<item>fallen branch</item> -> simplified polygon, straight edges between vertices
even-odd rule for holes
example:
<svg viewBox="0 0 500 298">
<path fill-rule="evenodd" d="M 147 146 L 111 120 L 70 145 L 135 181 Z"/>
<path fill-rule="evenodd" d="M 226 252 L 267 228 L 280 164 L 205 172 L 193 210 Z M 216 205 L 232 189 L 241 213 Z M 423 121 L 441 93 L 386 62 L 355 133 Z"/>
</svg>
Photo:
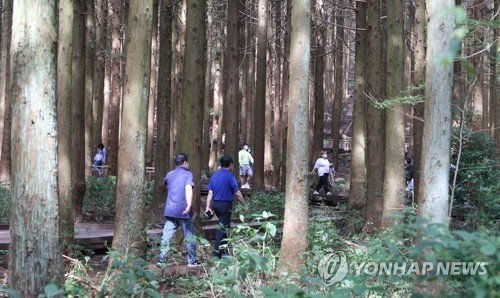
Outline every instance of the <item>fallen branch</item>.
<svg viewBox="0 0 500 298">
<path fill-rule="evenodd" d="M 91 288 L 99 292 L 103 291 L 101 290 L 103 289 L 99 286 L 94 285 L 89 281 L 83 278 L 70 274 L 66 275 L 66 278 L 69 278 L 77 281 L 82 283 Z"/>
</svg>

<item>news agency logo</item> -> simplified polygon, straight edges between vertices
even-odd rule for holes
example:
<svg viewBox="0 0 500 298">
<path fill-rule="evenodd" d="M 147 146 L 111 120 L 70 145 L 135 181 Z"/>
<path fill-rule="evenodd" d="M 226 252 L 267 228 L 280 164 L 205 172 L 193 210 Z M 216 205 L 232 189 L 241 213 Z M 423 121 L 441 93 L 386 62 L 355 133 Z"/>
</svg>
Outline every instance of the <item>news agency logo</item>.
<svg viewBox="0 0 500 298">
<path fill-rule="evenodd" d="M 341 252 L 337 252 L 326 255 L 321 259 L 318 265 L 318 271 L 323 280 L 325 284 L 330 285 L 334 284 L 344 279 L 348 272 L 348 268 L 347 259 L 345 253 Z"/>
<path fill-rule="evenodd" d="M 353 262 L 348 264 L 346 255 L 342 252 L 336 252 L 324 256 L 320 261 L 318 265 L 318 271 L 323 280 L 326 285 L 332 285 L 343 280 L 349 273 L 353 275 L 360 275 L 362 274 L 372 276 L 376 275 L 395 276 L 411 276 L 415 275 L 419 276 L 430 275 L 446 275 L 483 276 L 488 274 L 487 266 L 488 262 L 462 262 L 458 261 L 448 262 L 363 262 L 357 263 Z"/>
</svg>

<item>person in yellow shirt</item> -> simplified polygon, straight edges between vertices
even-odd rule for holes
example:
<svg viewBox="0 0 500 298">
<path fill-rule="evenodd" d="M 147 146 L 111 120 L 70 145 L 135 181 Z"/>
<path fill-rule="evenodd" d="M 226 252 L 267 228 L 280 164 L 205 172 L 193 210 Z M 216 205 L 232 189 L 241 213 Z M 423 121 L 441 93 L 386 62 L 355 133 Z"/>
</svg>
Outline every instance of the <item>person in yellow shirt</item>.
<svg viewBox="0 0 500 298">
<path fill-rule="evenodd" d="M 251 188 L 249 183 L 250 183 L 253 176 L 252 166 L 250 165 L 254 163 L 254 160 L 252 156 L 248 151 L 248 145 L 247 143 L 243 143 L 242 148 L 239 152 L 238 155 L 240 176 L 241 188 L 244 189 L 249 189 Z"/>
</svg>

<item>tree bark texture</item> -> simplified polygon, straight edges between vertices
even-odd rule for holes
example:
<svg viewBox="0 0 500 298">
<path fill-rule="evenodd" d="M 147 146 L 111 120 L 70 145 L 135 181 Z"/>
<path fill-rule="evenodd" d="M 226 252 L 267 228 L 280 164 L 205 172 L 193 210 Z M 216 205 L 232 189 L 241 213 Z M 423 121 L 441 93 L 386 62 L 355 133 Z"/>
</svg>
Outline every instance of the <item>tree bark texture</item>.
<svg viewBox="0 0 500 298">
<path fill-rule="evenodd" d="M 291 48 L 291 22 L 288 20 L 291 20 L 291 6 L 292 0 L 287 0 L 286 5 L 286 23 L 285 27 L 284 38 L 283 81 L 283 88 L 282 86 L 283 94 L 282 96 L 283 100 L 283 112 L 281 132 L 282 138 L 281 142 L 281 146 L 283 151 L 282 156 L 283 160 L 282 161 L 283 164 L 282 169 L 282 176 L 281 178 L 282 182 L 281 189 L 284 190 L 286 189 L 287 169 L 287 143 L 288 139 L 287 135 L 288 127 L 288 115 L 289 95 L 290 71 L 289 64 L 290 66 L 289 60 Z"/>
<path fill-rule="evenodd" d="M 403 109 L 403 104 L 397 104 L 386 110 L 385 139 L 385 154 L 384 187 L 383 224 L 384 228 L 388 228 L 393 224 L 398 223 L 394 217 L 402 213 L 405 202 L 405 172 L 404 163 L 405 141 L 405 131 Z M 395 98 L 399 97 L 404 88 L 405 59 L 404 54 L 404 12 L 403 3 L 399 0 L 387 0 L 387 21 L 388 25 L 387 32 L 388 39 L 387 46 L 387 78 L 386 82 L 387 86 L 387 98 Z"/>
<path fill-rule="evenodd" d="M 281 74 L 282 76 L 283 55 L 280 49 L 282 48 L 282 38 L 277 38 L 273 47 L 273 51 L 275 54 L 275 61 L 276 65 L 274 75 L 274 103 L 273 126 L 273 178 L 273 185 L 275 189 L 278 189 L 280 185 L 281 167 L 280 152 L 281 154 L 281 138 L 282 140 L 281 131 L 281 119 L 283 107 L 282 106 L 283 101 L 281 96 L 282 92 L 282 81 Z M 274 4 L 274 10 L 275 17 L 274 19 L 276 28 L 281 28 L 282 17 L 281 14 L 282 9 L 280 1 Z"/>
<path fill-rule="evenodd" d="M 253 151 L 254 153 L 254 178 L 253 189 L 258 190 L 264 190 L 265 188 L 264 178 L 265 136 L 265 121 L 261 120 L 265 117 L 266 109 L 266 63 L 267 41 L 268 0 L 258 0 L 258 14 L 257 37 L 257 58 L 256 69 L 257 73 L 256 80 L 256 92 L 254 110 L 254 119 L 261 119 L 260 121 L 254 121 L 254 142 L 255 146 Z"/>
<path fill-rule="evenodd" d="M 339 162 L 338 163 L 339 155 L 339 150 L 340 134 L 342 113 L 342 109 L 344 98 L 344 75 L 345 69 L 343 64 L 344 32 L 344 17 L 341 13 L 341 9 L 337 9 L 336 16 L 336 28 L 335 45 L 334 78 L 334 94 L 332 112 L 332 124 L 331 129 L 333 154 L 332 159 L 335 169 L 338 170 Z M 342 1 L 338 0 L 337 5 L 342 6 Z"/>
<path fill-rule="evenodd" d="M 494 115 L 491 115 L 491 126 L 494 130 L 493 134 L 495 141 L 498 154 L 500 154 L 500 98 L 499 94 L 500 90 L 500 81 L 497 72 L 500 69 L 497 57 L 500 52 L 500 42 L 497 38 L 496 43 L 492 48 L 492 57 L 496 57 L 492 62 L 493 66 L 492 67 L 492 73 L 490 81 L 491 87 L 490 95 L 492 108 L 492 111 L 494 111 Z M 495 0 L 494 7 L 495 11 L 499 11 L 500 4 L 500 0 Z M 500 28 L 497 27 L 494 31 L 494 36 L 500 36 Z M 496 17 L 496 21 L 500 23 L 500 13 L 497 13 Z"/>
<path fill-rule="evenodd" d="M 57 180 L 58 176 L 57 153 L 58 140 L 57 129 L 56 84 L 56 48 L 57 32 L 56 13 L 57 1 L 46 1 L 18 0 L 13 2 L 13 27 L 11 48 L 12 60 L 12 157 L 12 170 L 13 175 L 11 192 L 12 198 L 10 225 L 11 244 L 9 250 L 9 288 L 16 290 L 21 297 L 36 297 L 43 292 L 46 285 L 53 282 L 59 288 L 63 283 L 63 266 L 60 234 Z"/>
<path fill-rule="evenodd" d="M 239 51 L 238 47 L 239 43 L 239 1 L 228 1 L 227 34 L 227 41 L 224 60 L 224 93 L 223 116 L 223 128 L 225 135 L 225 144 L 224 155 L 232 156 L 234 161 L 234 168 L 233 172 L 236 176 L 239 171 L 238 162 L 239 134 L 240 107 L 239 88 Z"/>
<path fill-rule="evenodd" d="M 74 7 L 73 42 L 72 81 L 72 131 L 71 135 L 72 139 L 72 193 L 75 222 L 80 222 L 82 218 L 83 201 L 85 193 L 85 137 L 85 108 L 87 83 L 86 76 L 86 71 L 88 67 L 85 62 L 86 51 L 85 38 L 86 34 L 85 17 L 85 0 L 73 0 Z"/>
<path fill-rule="evenodd" d="M 155 110 L 157 102 L 158 64 L 158 32 L 159 28 L 158 17 L 158 10 L 160 0 L 154 0 L 152 16 L 153 16 L 152 27 L 151 50 L 151 73 L 149 97 L 147 131 L 146 156 L 146 166 L 154 166 L 153 162 L 154 154 L 155 122 Z"/>
<path fill-rule="evenodd" d="M 179 135 L 179 152 L 183 152 L 187 154 L 189 158 L 190 168 L 192 172 L 195 185 L 193 193 L 192 205 L 192 209 L 197 230 L 201 229 L 201 219 L 199 215 L 201 202 L 199 193 L 201 177 L 201 163 L 199 156 L 201 156 L 203 123 L 202 110 L 203 105 L 205 66 L 205 33 L 206 1 L 187 0 L 186 21 L 186 45 L 183 70 L 183 88 L 181 114 L 181 119 Z M 197 117 L 193 117 L 193 115 L 201 115 Z"/>
<path fill-rule="evenodd" d="M 65 247 L 73 242 L 74 228 L 74 210 L 72 200 L 72 139 L 71 135 L 72 109 L 72 51 L 73 25 L 74 20 L 73 9 L 73 0 L 59 0 L 58 8 L 59 12 L 57 63 L 57 87 L 58 155 L 58 176 L 59 198 L 59 204 L 61 231 L 64 247 Z"/>
<path fill-rule="evenodd" d="M 139 257 L 145 257 L 146 250 L 145 235 L 146 216 L 145 211 L 145 159 L 146 149 L 148 100 L 150 79 L 152 14 L 153 0 L 130 1 L 130 11 L 127 24 L 127 38 L 124 95 L 122 105 L 121 129 L 118 156 L 118 169 L 116 195 L 116 210 L 113 248 L 122 253 L 128 252 Z"/>
<path fill-rule="evenodd" d="M 366 162 L 365 158 L 366 150 L 366 130 L 365 125 L 366 97 L 364 93 L 366 86 L 366 81 L 367 33 L 366 14 L 367 6 L 366 2 L 356 2 L 356 29 L 355 80 L 353 112 L 352 154 L 350 170 L 350 190 L 348 202 L 348 206 L 350 210 L 356 210 L 363 211 L 366 204 Z"/>
<path fill-rule="evenodd" d="M 324 60 L 325 34 L 326 29 L 323 23 L 324 18 L 324 4 L 322 0 L 317 0 L 314 5 L 315 13 L 314 23 L 315 31 L 315 37 L 314 42 L 315 49 L 313 52 L 315 57 L 313 58 L 314 64 L 314 86 L 313 90 L 314 100 L 314 120 L 312 150 L 311 155 L 313 158 L 309 161 L 314 163 L 316 157 L 320 156 L 320 152 L 323 148 L 324 130 L 324 116 L 325 108 L 324 85 L 323 76 L 324 74 L 325 64 Z"/>
<path fill-rule="evenodd" d="M 81 36 L 77 36 L 77 38 L 84 38 L 82 43 L 84 48 L 83 56 L 81 64 L 73 71 L 79 71 L 80 66 L 84 72 L 84 78 L 81 82 L 84 99 L 83 123 L 82 124 L 84 128 L 82 129 L 83 143 L 81 144 L 83 153 L 83 162 L 80 164 L 84 165 L 84 176 L 91 175 L 91 170 L 90 166 L 93 162 L 93 155 L 96 149 L 92 148 L 93 128 L 93 119 L 94 95 L 93 84 L 94 68 L 95 40 L 94 36 L 95 30 L 95 24 L 94 15 L 95 13 L 94 0 L 83 0 L 80 16 L 75 14 L 75 20 L 83 19 L 84 30 Z"/>
<path fill-rule="evenodd" d="M 425 0 L 416 0 L 415 3 L 415 47 L 414 51 L 415 55 L 415 64 L 414 83 L 417 87 L 425 84 L 426 38 L 426 23 Z M 414 148 L 413 164 L 414 166 L 414 200 L 417 204 L 419 201 L 419 188 L 421 173 L 421 165 L 422 143 L 424 119 L 424 103 L 420 103 L 414 106 L 413 130 Z M 425 91 L 419 90 L 417 93 L 423 96 Z"/>
<path fill-rule="evenodd" d="M 124 60 L 122 56 L 121 25 L 122 4 L 120 0 L 112 0 L 111 8 L 109 11 L 109 16 L 112 23 L 112 48 L 111 53 L 112 57 L 111 76 L 111 100 L 109 126 L 109 135 L 108 144 L 106 144 L 108 151 L 108 158 L 107 162 L 109 167 L 108 172 L 112 175 L 117 175 L 118 159 L 119 126 L 120 124 L 120 115 L 122 76 L 122 67 L 121 65 Z"/>
<path fill-rule="evenodd" d="M 367 168 L 367 201 L 365 217 L 365 227 L 368 231 L 379 228 L 381 223 L 383 206 L 383 188 L 384 166 L 384 146 L 383 111 L 374 107 L 369 101 L 367 105 L 366 122 L 367 148 L 366 152 Z M 367 57 L 367 94 L 373 99 L 379 100 L 382 92 L 381 49 L 381 28 L 380 19 L 381 17 L 379 0 L 368 0 L 367 5 L 368 48 Z"/>
<path fill-rule="evenodd" d="M 418 215 L 423 217 L 434 223 L 448 224 L 448 213 L 450 154 L 451 122 L 451 99 L 452 67 L 442 63 L 444 53 L 443 49 L 449 50 L 454 26 L 453 0 L 432 0 L 427 2 L 428 23 L 427 28 L 427 48 L 426 63 L 425 116 L 422 146 L 422 173 L 419 194 L 420 201 Z"/>
<path fill-rule="evenodd" d="M 12 26 L 12 12 L 11 1 L 4 0 L 6 1 L 0 2 L 2 6 L 1 10 L 0 21 L 0 64 L 0 148 L 2 148 L 2 145 L 5 140 L 3 136 L 5 127 L 3 119 L 4 119 L 7 112 L 7 107 L 5 103 L 5 98 L 8 87 L 7 86 L 7 75 L 9 74 L 8 67 L 9 69 L 10 51 L 11 34 Z M 0 152 L 0 157 L 1 159 L 2 152 Z"/>
<path fill-rule="evenodd" d="M 3 126 L 3 130 L 1 132 L 1 136 L 2 140 L 0 148 L 0 181 L 10 182 L 11 152 L 10 148 L 11 142 L 11 123 L 10 84 L 10 68 L 11 62 L 10 54 L 12 27 L 12 5 L 8 4 L 11 6 L 3 5 L 6 6 L 2 14 L 2 26 L 4 27 L 1 31 L 1 58 L 0 89 L 0 105 L 3 105 L 4 116 L 0 118 L 0 121 Z M 12 2 L 3 0 L 7 4 Z"/>
<path fill-rule="evenodd" d="M 107 52 L 107 32 L 108 28 L 107 23 L 107 15 L 108 0 L 97 0 L 95 4 L 96 11 L 95 16 L 95 39 L 93 85 L 93 106 L 92 110 L 93 114 L 92 123 L 92 139 L 90 157 L 93 162 L 93 155 L 98 147 L 99 143 L 103 142 L 102 138 L 103 112 L 104 101 L 105 63 L 108 55 Z"/>
<path fill-rule="evenodd" d="M 308 183 L 309 155 L 309 144 L 302 141 L 308 139 L 309 132 L 308 125 L 309 77 L 311 21 L 311 9 L 309 0 L 292 0 L 291 24 L 292 22 L 291 40 L 289 102 L 289 114 L 287 152 L 287 160 L 295 162 L 287 164 L 288 171 L 286 186 L 286 195 L 283 236 L 279 262 L 283 271 L 293 273 L 300 272 L 305 260 L 301 255 L 307 250 L 308 242 L 307 238 L 308 224 L 308 201 L 309 187 Z"/>
<path fill-rule="evenodd" d="M 153 218 L 154 222 L 164 222 L 163 213 L 166 201 L 166 188 L 164 183 L 164 179 L 170 168 L 170 159 L 172 159 L 172 155 L 170 151 L 170 134 L 171 98 L 172 50 L 173 9 L 171 0 L 163 1 L 160 4 L 160 27 L 159 36 L 160 40 L 159 55 L 158 81 L 162 83 L 158 85 L 157 108 L 157 142 L 155 148 L 155 167 L 154 188 L 152 208 Z"/>
</svg>

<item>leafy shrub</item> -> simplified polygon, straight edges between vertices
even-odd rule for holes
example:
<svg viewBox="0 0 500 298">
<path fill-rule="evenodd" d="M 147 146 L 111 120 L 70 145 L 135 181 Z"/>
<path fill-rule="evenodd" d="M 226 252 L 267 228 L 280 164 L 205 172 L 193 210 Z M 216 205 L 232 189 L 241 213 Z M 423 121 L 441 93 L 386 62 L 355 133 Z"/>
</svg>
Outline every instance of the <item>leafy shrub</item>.
<svg viewBox="0 0 500 298">
<path fill-rule="evenodd" d="M 495 152 L 494 140 L 489 136 L 483 133 L 473 132 L 469 130 L 465 130 L 463 136 L 462 152 L 458 169 L 458 174 L 455 189 L 453 209 L 465 214 L 465 216 L 470 229 L 474 229 L 479 226 L 482 225 L 495 229 L 499 229 L 500 199 L 500 166 L 498 158 Z M 452 149 L 453 155 L 451 161 L 453 165 L 457 164 L 459 145 L 458 139 L 454 138 L 452 142 Z M 451 179 L 453 179 L 454 172 L 451 172 Z"/>
<path fill-rule="evenodd" d="M 11 195 L 9 185 L 4 182 L 0 182 L 0 224 L 9 224 L 10 220 Z"/>
<path fill-rule="evenodd" d="M 261 214 L 264 210 L 276 216 L 276 218 L 283 218 L 284 214 L 285 198 L 285 192 L 271 192 L 267 193 L 263 192 L 258 192 L 256 193 L 252 193 L 251 197 L 246 198 L 246 202 L 248 203 L 249 209 L 253 212 Z"/>
<path fill-rule="evenodd" d="M 110 176 L 101 181 L 98 177 L 92 176 L 88 176 L 86 182 L 86 191 L 83 206 L 83 211 L 84 221 L 91 222 L 96 222 L 110 221 L 114 218 L 115 210 L 116 176 Z"/>
</svg>

